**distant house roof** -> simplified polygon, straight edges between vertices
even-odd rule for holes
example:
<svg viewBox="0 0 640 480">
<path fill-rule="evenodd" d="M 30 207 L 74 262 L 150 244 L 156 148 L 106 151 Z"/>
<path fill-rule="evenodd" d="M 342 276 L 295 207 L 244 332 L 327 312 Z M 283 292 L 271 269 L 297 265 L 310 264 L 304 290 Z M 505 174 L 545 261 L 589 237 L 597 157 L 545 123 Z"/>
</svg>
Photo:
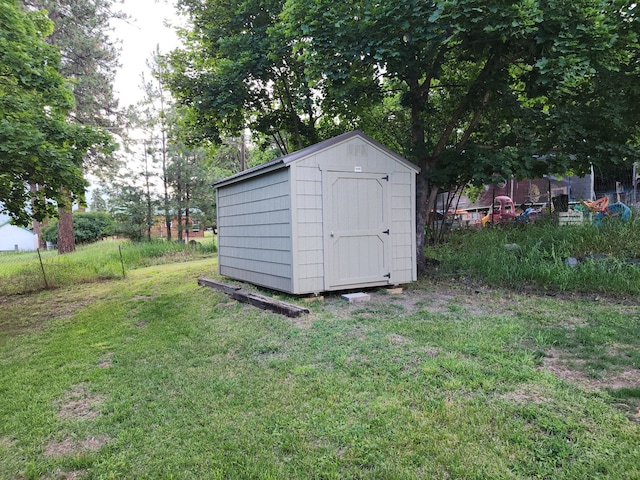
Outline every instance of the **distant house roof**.
<svg viewBox="0 0 640 480">
<path fill-rule="evenodd" d="M 17 225 L 13 225 L 9 219 L 8 221 L 2 222 L 0 222 L 0 228 L 2 228 L 8 225 L 13 227 L 18 228 L 27 232 L 32 233 L 34 233 L 32 231 L 23 227 Z"/>
<path fill-rule="evenodd" d="M 364 140 L 374 145 L 392 157 L 396 160 L 419 173 L 420 168 L 365 134 L 359 130 L 345 133 L 310 146 L 238 173 L 212 184 L 214 188 L 234 183 L 253 176 L 286 167 L 291 163 L 295 161 L 308 156 L 355 137 L 360 137 Z"/>
</svg>

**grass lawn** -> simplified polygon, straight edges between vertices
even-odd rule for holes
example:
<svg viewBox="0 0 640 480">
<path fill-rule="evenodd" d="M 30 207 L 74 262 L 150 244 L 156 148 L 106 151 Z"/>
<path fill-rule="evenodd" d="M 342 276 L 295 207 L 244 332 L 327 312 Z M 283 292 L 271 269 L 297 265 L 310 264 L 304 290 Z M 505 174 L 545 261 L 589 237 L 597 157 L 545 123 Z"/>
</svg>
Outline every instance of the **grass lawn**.
<svg viewBox="0 0 640 480">
<path fill-rule="evenodd" d="M 399 296 L 373 290 L 371 302 L 351 305 L 334 296 L 309 304 L 310 314 L 294 320 L 238 303 L 220 293 L 197 285 L 197 276 L 216 276 L 213 258 L 166 265 L 155 265 L 127 272 L 126 278 L 0 298 L 0 478 L 56 479 L 61 478 L 261 478 L 393 479 L 508 478 L 640 478 L 640 308 L 636 303 L 583 297 L 523 295 L 461 282 L 419 282 Z"/>
</svg>

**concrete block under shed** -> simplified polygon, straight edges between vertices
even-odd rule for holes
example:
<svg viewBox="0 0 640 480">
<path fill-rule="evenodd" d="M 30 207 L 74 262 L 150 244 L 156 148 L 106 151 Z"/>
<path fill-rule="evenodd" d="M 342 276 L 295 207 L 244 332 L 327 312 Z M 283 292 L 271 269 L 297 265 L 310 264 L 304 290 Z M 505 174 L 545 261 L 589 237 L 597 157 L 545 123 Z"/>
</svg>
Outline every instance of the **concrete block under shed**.
<svg viewBox="0 0 640 480">
<path fill-rule="evenodd" d="M 358 303 L 365 302 L 370 300 L 370 295 L 365 293 L 359 292 L 357 293 L 345 294 L 341 295 L 341 298 L 350 302 L 351 303 Z"/>
</svg>

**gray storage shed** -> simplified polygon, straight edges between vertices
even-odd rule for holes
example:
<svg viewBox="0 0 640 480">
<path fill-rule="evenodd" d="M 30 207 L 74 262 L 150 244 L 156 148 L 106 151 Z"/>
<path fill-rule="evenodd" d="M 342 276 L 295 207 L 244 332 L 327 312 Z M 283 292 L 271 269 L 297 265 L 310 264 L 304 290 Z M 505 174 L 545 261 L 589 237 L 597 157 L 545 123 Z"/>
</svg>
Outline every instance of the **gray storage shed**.
<svg viewBox="0 0 640 480">
<path fill-rule="evenodd" d="M 415 178 L 419 168 L 359 131 L 353 131 L 333 138 L 237 174 L 214 184 L 217 191 L 219 259 L 219 271 L 221 275 L 293 294 L 303 294 L 377 286 L 403 284 L 416 280 Z"/>
</svg>

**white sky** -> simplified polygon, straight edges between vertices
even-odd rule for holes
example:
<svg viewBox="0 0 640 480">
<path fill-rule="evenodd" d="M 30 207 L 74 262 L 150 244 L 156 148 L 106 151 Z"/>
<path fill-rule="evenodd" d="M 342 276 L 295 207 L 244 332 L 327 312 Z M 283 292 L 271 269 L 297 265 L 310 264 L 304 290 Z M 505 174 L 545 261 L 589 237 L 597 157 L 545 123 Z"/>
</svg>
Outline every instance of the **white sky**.
<svg viewBox="0 0 640 480">
<path fill-rule="evenodd" d="M 167 27 L 164 23 L 179 24 L 180 20 L 174 8 L 172 0 L 124 0 L 123 4 L 115 4 L 123 11 L 131 17 L 126 21 L 119 20 L 114 23 L 113 36 L 121 41 L 120 69 L 116 75 L 115 84 L 116 94 L 120 101 L 120 107 L 125 107 L 142 99 L 143 94 L 140 88 L 142 72 L 148 77 L 147 63 L 158 44 L 162 53 L 167 53 L 180 45 L 173 27 Z"/>
</svg>

